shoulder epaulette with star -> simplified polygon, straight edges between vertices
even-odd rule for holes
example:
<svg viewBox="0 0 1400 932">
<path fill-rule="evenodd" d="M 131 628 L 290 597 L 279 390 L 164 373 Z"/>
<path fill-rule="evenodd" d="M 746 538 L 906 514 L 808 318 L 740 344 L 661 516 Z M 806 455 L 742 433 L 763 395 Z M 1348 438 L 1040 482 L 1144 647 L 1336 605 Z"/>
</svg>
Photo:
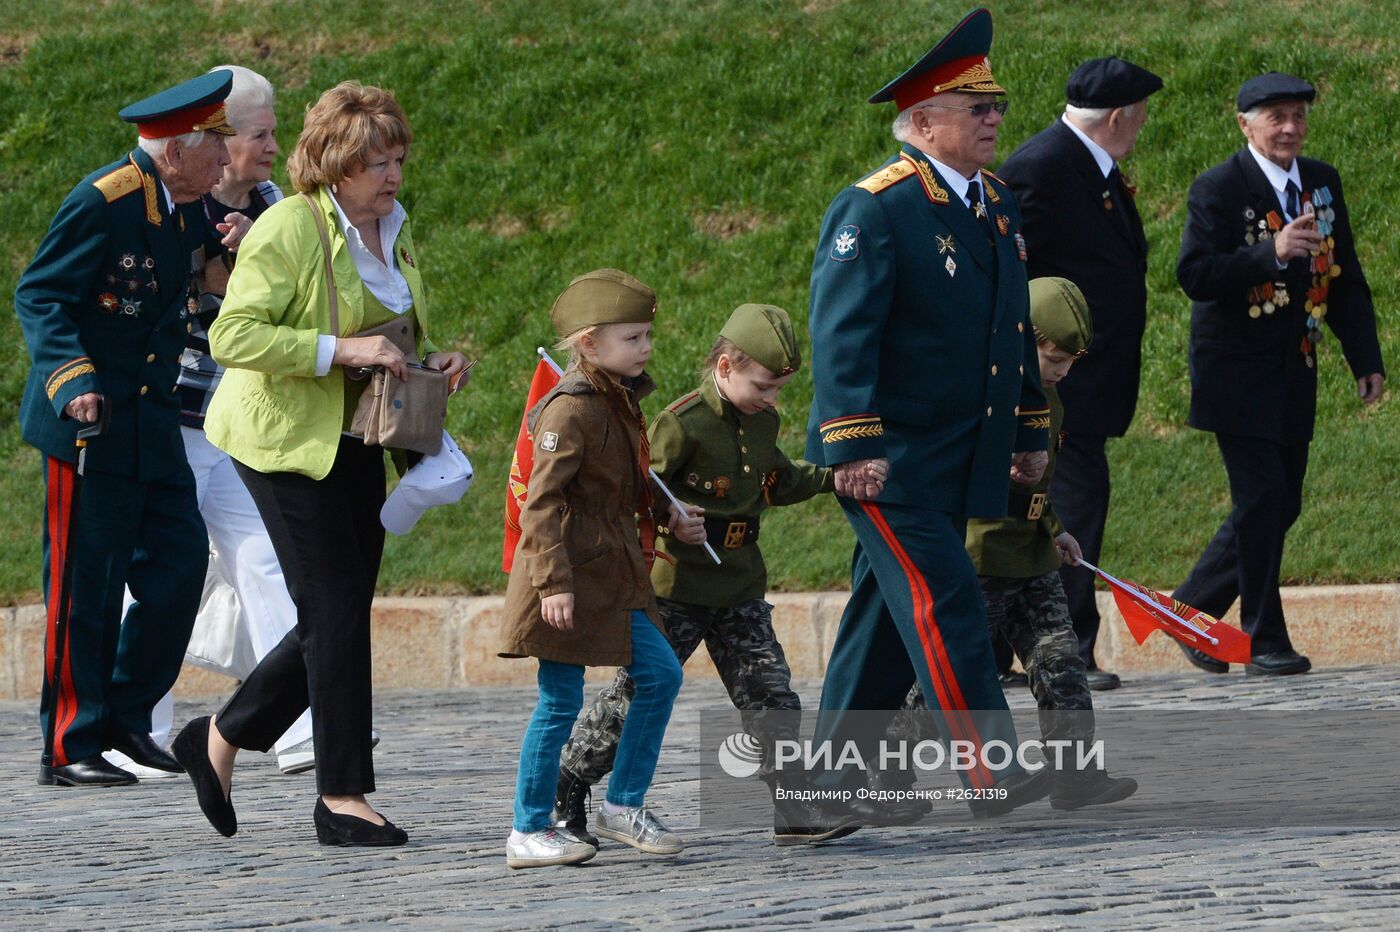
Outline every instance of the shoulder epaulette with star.
<svg viewBox="0 0 1400 932">
<path fill-rule="evenodd" d="M 902 158 L 893 163 L 878 170 L 854 185 L 873 194 L 878 194 L 895 184 L 917 174 L 915 167 L 907 160 Z"/>
<path fill-rule="evenodd" d="M 129 162 L 104 176 L 94 181 L 93 185 L 101 192 L 108 203 L 139 190 L 143 188 L 142 173 L 136 165 Z"/>
</svg>

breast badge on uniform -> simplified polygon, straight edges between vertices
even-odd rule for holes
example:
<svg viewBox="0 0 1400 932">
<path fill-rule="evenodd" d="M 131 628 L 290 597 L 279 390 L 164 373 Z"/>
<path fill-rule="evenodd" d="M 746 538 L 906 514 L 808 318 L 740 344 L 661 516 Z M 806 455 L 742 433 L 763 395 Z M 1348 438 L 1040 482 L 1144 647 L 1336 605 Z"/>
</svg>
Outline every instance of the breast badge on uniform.
<svg viewBox="0 0 1400 932">
<path fill-rule="evenodd" d="M 996 216 L 996 224 L 999 234 L 1003 236 L 1009 235 L 1010 227 L 1010 223 L 1008 218 L 1003 213 Z"/>
<path fill-rule="evenodd" d="M 1025 240 L 1022 234 L 1019 231 L 1014 234 L 1014 238 L 1017 248 L 1020 261 L 1027 262 L 1027 252 Z"/>
<path fill-rule="evenodd" d="M 541 439 L 540 446 L 543 451 L 550 452 L 556 452 L 558 445 L 558 433 L 546 431 L 542 434 Z"/>
<path fill-rule="evenodd" d="M 110 292 L 104 292 L 98 296 L 98 300 L 101 311 L 107 314 L 113 314 L 120 308 L 120 302 L 117 296 Z"/>
<path fill-rule="evenodd" d="M 853 225 L 846 224 L 837 229 L 835 239 L 829 254 L 829 258 L 836 261 L 850 261 L 856 258 L 859 252 L 859 228 Z"/>
</svg>

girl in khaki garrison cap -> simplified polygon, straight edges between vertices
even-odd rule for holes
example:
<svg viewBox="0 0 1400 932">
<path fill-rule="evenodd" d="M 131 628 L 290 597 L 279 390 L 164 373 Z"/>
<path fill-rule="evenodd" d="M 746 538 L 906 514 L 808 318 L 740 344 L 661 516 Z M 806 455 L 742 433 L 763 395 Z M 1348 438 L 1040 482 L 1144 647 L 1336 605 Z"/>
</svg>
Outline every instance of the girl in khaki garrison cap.
<svg viewBox="0 0 1400 932">
<path fill-rule="evenodd" d="M 802 363 L 788 313 L 772 305 L 744 304 L 735 310 L 723 327 L 705 363 L 700 386 L 672 403 L 655 420 L 649 433 L 653 468 L 686 501 L 704 504 L 706 536 L 723 560 L 718 565 L 699 547 L 676 545 L 664 533 L 657 547 L 673 559 L 655 563 L 651 576 L 671 644 L 682 664 L 704 642 L 734 704 L 744 715 L 745 726 L 767 750 L 779 738 L 795 738 L 801 704 L 790 683 L 791 672 L 772 625 L 764 560 L 758 546 L 760 515 L 768 506 L 793 504 L 834 489 L 831 469 L 789 459 L 777 445 L 780 420 L 775 408 L 776 397 Z M 588 841 L 584 796 L 612 769 L 620 736 L 638 709 L 627 707 L 634 686 L 626 670 L 619 670 L 615 682 L 602 692 L 580 722 L 564 752 L 556 798 L 559 826 Z M 811 820 L 791 814 L 777 796 L 777 775 L 766 757 L 762 777 L 775 792 L 775 842 L 782 845 L 818 840 L 792 827 Z M 871 472 L 872 481 L 883 481 L 883 473 Z"/>
<path fill-rule="evenodd" d="M 637 685 L 632 714 L 622 732 L 613 779 L 596 825 L 596 833 L 650 853 L 677 854 L 685 845 L 643 805 L 683 673 L 661 629 L 649 575 L 654 529 L 644 420 L 637 402 L 655 387 L 644 370 L 651 352 L 651 328 L 656 306 L 655 292 L 635 278 L 614 269 L 601 269 L 574 279 L 553 305 L 552 324 L 573 358 L 557 386 L 528 413 L 528 425 L 534 445 L 534 466 L 520 520 L 522 530 L 507 590 L 502 657 L 538 657 L 539 700 L 523 740 L 518 774 L 513 829 L 507 844 L 507 866 L 517 868 L 576 863 L 592 859 L 597 849 L 551 823 L 553 792 L 559 774 L 559 754 L 582 708 L 585 665 L 625 666 Z M 700 508 L 684 515 L 671 510 L 668 529 L 679 539 L 696 544 L 705 540 Z"/>
</svg>

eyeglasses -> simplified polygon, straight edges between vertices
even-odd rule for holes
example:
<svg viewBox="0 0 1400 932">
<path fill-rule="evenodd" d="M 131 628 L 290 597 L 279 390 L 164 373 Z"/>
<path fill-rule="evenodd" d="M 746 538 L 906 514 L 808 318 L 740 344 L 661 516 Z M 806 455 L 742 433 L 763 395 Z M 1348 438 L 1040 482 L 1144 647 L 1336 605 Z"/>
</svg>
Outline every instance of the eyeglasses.
<svg viewBox="0 0 1400 932">
<path fill-rule="evenodd" d="M 971 113 L 976 119 L 985 119 L 993 110 L 999 115 L 1005 115 L 1009 107 L 1009 101 L 1005 99 L 995 101 L 979 103 L 971 107 L 963 107 L 932 104 L 925 104 L 920 107 Z"/>
</svg>

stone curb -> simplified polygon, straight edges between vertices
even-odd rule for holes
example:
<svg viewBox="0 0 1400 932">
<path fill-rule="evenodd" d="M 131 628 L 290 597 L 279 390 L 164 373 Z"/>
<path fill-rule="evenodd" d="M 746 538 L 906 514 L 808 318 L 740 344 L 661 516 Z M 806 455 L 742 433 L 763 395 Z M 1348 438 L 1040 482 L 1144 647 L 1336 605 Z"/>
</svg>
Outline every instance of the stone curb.
<svg viewBox="0 0 1400 932">
<path fill-rule="evenodd" d="M 426 688 L 527 685 L 535 682 L 536 665 L 526 660 L 505 660 L 495 655 L 504 604 L 502 596 L 377 598 L 374 611 L 374 683 L 379 688 Z M 1292 640 L 1319 667 L 1343 667 L 1364 664 L 1400 664 L 1400 584 L 1285 588 L 1282 595 Z M 848 593 L 836 591 L 772 595 L 774 624 L 796 678 L 821 678 Z M 27 699 L 37 697 L 42 675 L 42 648 L 45 613 L 42 605 L 0 607 L 0 698 Z M 1154 634 L 1140 647 L 1131 639 L 1110 594 L 1098 594 L 1102 622 L 1097 659 L 1101 668 L 1122 673 L 1162 673 L 1191 669 L 1167 635 Z M 204 696 L 229 692 L 230 679 L 186 664 L 176 689 L 177 695 Z M 715 677 L 710 663 L 688 664 L 687 677 Z M 589 681 L 601 683 L 613 675 L 610 669 L 590 668 Z M 1225 620 L 1238 625 L 1237 608 Z"/>
</svg>

